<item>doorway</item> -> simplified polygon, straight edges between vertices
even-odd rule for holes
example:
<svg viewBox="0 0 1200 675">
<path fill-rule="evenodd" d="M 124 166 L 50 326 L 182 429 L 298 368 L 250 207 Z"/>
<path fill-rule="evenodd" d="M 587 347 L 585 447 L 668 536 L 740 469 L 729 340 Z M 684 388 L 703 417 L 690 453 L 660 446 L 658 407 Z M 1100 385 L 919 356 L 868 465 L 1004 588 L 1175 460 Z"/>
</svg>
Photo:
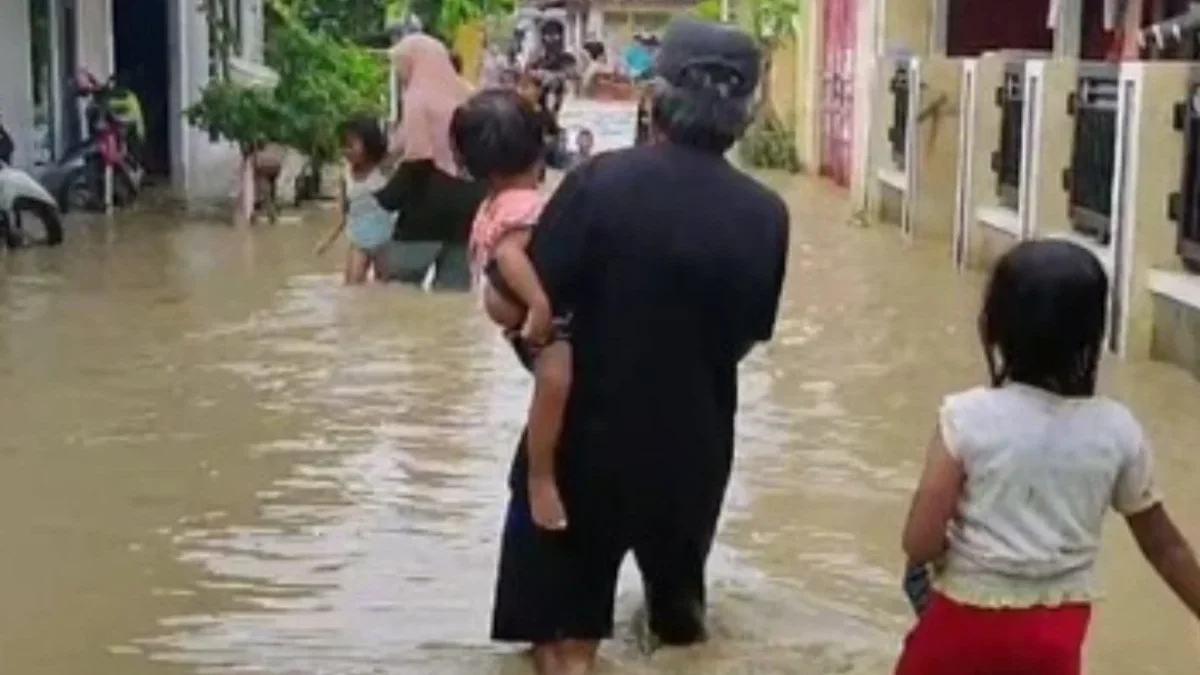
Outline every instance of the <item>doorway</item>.
<svg viewBox="0 0 1200 675">
<path fill-rule="evenodd" d="M 143 163 L 149 175 L 159 178 L 168 178 L 172 167 L 170 102 L 171 88 L 171 65 L 173 58 L 169 46 L 169 23 L 168 0 L 112 0 L 112 22 L 115 65 L 118 81 L 135 92 L 142 106 L 146 132 L 140 152 Z"/>
</svg>

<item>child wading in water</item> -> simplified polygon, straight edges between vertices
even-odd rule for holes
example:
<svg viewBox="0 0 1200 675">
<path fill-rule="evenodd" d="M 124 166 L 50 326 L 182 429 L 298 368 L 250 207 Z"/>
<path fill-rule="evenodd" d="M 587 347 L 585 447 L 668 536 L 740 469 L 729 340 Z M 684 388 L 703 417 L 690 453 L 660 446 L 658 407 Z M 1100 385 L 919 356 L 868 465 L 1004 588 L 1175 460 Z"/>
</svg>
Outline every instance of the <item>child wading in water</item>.
<svg viewBox="0 0 1200 675">
<path fill-rule="evenodd" d="M 910 568 L 933 567 L 933 589 L 897 665 L 896 675 L 1080 675 L 1082 647 L 1096 595 L 1095 565 L 1104 517 L 1110 507 L 1124 516 L 1144 556 L 1185 605 L 1200 618 L 1200 568 L 1191 549 L 1170 518 L 1155 485 L 1151 455 L 1140 425 L 1122 404 L 1094 394 L 1105 326 L 1108 282 L 1104 270 L 1089 251 L 1061 240 L 1021 243 L 1000 260 L 989 283 L 978 323 L 992 384 L 946 397 L 902 538 Z M 916 605 L 921 594 L 905 583 Z"/>
<path fill-rule="evenodd" d="M 346 166 L 339 203 L 338 222 L 317 247 L 316 251 L 319 256 L 345 231 L 350 244 L 345 265 L 344 280 L 347 285 L 363 284 L 375 266 L 382 247 L 391 240 L 394 226 L 392 214 L 382 208 L 374 197 L 374 193 L 385 185 L 387 180 L 379 168 L 387 153 L 388 143 L 378 123 L 369 117 L 358 117 L 343 123 L 339 129 Z"/>
<path fill-rule="evenodd" d="M 483 305 L 490 318 L 505 329 L 520 333 L 513 336 L 523 360 L 535 375 L 535 387 L 527 425 L 528 491 L 532 519 L 541 528 L 561 531 L 568 523 L 556 483 L 555 456 L 571 382 L 572 356 L 565 318 L 551 316 L 551 305 L 525 249 L 545 201 L 538 190 L 544 155 L 543 126 L 534 108 L 513 91 L 496 89 L 478 93 L 456 111 L 451 122 L 451 136 L 463 165 L 472 176 L 487 183 L 488 195 L 477 212 L 470 238 L 471 257 L 481 276 Z"/>
</svg>

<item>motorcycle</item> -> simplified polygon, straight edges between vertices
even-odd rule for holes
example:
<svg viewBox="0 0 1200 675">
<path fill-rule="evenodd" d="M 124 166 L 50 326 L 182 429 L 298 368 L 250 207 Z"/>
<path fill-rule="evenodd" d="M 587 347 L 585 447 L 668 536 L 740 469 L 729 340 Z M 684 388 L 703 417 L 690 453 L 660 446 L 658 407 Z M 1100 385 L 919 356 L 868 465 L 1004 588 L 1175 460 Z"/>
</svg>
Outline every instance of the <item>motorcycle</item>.
<svg viewBox="0 0 1200 675">
<path fill-rule="evenodd" d="M 63 212 L 74 210 L 101 211 L 106 207 L 107 176 L 111 170 L 112 204 L 117 207 L 127 207 L 136 200 L 144 179 L 145 171 L 132 148 L 144 134 L 144 123 L 136 96 L 116 83 L 114 77 L 103 83 L 84 70 L 77 77 L 76 94 L 88 98 L 86 117 L 90 137 L 68 150 L 57 166 L 47 174 L 46 181 Z"/>
<path fill-rule="evenodd" d="M 57 246 L 63 242 L 63 230 L 60 211 L 52 194 L 40 183 L 27 173 L 10 165 L 15 145 L 0 121 L 0 245 L 13 249 L 34 245 Z M 36 226 L 40 222 L 40 231 Z"/>
</svg>

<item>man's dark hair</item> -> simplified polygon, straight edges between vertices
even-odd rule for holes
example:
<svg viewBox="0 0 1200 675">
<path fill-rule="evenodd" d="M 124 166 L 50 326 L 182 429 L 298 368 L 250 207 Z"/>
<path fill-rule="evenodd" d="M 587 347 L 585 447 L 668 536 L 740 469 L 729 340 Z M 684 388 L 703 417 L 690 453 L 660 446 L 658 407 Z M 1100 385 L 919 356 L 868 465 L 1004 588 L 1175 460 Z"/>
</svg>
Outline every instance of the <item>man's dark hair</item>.
<svg viewBox="0 0 1200 675">
<path fill-rule="evenodd" d="M 733 27 L 682 17 L 673 20 L 668 26 L 656 59 L 650 89 L 652 125 L 672 142 L 722 154 L 742 135 L 752 118 L 754 93 L 758 85 L 761 71 L 761 52 L 747 33 Z"/>
<path fill-rule="evenodd" d="M 678 144 L 718 153 L 727 152 L 744 132 L 753 116 L 753 100 L 749 97 L 721 97 L 674 85 L 661 78 L 655 78 L 651 83 L 651 124 L 669 140 Z"/>
<path fill-rule="evenodd" d="M 344 144 L 351 136 L 359 139 L 369 160 L 377 164 L 383 161 L 388 151 L 388 143 L 385 135 L 380 125 L 376 119 L 368 115 L 356 115 L 339 125 L 337 130 L 338 136 Z"/>
<path fill-rule="evenodd" d="M 477 180 L 516 175 L 528 170 L 542 158 L 544 149 L 542 124 L 537 114 L 527 101 L 511 89 L 493 88 L 476 93 L 454 112 L 450 127 L 451 139 L 464 167 Z"/>
</svg>

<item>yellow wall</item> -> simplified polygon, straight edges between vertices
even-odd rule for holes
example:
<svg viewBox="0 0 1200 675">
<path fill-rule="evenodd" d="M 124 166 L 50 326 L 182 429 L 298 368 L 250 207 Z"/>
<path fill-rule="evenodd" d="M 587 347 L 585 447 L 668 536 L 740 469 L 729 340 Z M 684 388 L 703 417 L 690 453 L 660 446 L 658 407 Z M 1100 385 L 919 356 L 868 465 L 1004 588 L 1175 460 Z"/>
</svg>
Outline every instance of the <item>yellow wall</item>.
<svg viewBox="0 0 1200 675">
<path fill-rule="evenodd" d="M 771 63 L 770 82 L 771 106 L 774 111 L 785 124 L 792 125 L 795 118 L 797 102 L 797 55 L 798 47 L 796 38 L 790 38 L 781 44 L 774 52 Z"/>
<path fill-rule="evenodd" d="M 930 43 L 930 36 L 933 25 L 933 11 L 934 3 L 929 0 L 883 0 L 883 45 L 884 49 L 895 48 L 903 48 L 917 55 L 927 54 Z M 869 0 L 857 0 L 862 3 Z M 859 39 L 864 39 L 860 34 Z"/>
<path fill-rule="evenodd" d="M 462 76 L 469 82 L 477 82 L 481 71 L 484 46 L 484 26 L 482 21 L 474 21 L 459 27 L 454 39 L 454 51 L 462 58 L 463 68 Z"/>
</svg>

